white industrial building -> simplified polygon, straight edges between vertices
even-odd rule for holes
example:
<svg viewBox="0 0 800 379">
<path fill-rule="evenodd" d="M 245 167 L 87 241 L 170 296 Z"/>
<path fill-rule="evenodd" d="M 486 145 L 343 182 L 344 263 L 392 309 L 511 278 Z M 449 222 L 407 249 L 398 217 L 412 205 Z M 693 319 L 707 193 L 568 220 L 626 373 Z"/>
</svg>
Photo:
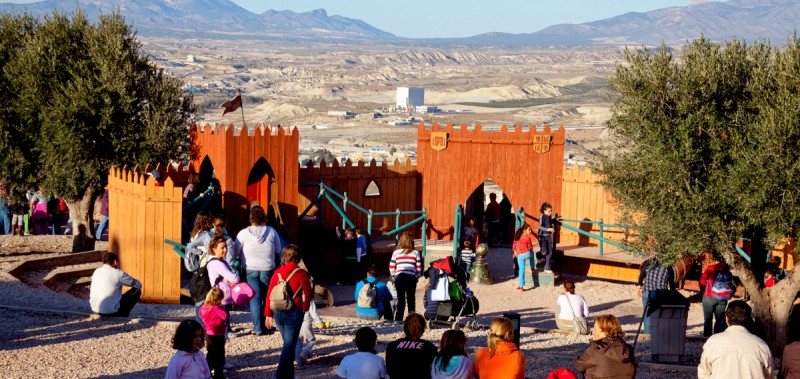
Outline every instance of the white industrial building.
<svg viewBox="0 0 800 379">
<path fill-rule="evenodd" d="M 413 111 L 418 106 L 424 105 L 424 88 L 420 87 L 397 87 L 396 108 L 409 111 Z"/>
</svg>

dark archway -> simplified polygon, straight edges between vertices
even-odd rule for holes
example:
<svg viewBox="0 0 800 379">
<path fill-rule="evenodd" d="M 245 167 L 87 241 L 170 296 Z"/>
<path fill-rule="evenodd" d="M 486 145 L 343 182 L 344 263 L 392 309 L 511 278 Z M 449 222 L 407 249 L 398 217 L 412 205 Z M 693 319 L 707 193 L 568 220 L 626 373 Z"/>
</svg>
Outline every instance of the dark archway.
<svg viewBox="0 0 800 379">
<path fill-rule="evenodd" d="M 513 216 L 513 206 L 507 192 L 498 184 L 489 178 L 475 188 L 465 203 L 464 218 L 464 224 L 471 217 L 475 217 L 475 225 L 481 233 L 481 240 L 486 242 L 503 243 L 510 243 L 513 238 L 514 227 Z M 489 226 L 489 217 L 486 213 L 490 200 L 490 194 L 495 193 L 499 209 L 499 225 Z M 496 235 L 490 237 L 489 232 L 494 231 Z"/>
<path fill-rule="evenodd" d="M 247 184 L 247 199 L 248 207 L 254 201 L 258 201 L 264 209 L 268 209 L 272 201 L 277 198 L 277 182 L 272 167 L 264 158 L 260 158 L 253 166 L 248 177 Z"/>
</svg>

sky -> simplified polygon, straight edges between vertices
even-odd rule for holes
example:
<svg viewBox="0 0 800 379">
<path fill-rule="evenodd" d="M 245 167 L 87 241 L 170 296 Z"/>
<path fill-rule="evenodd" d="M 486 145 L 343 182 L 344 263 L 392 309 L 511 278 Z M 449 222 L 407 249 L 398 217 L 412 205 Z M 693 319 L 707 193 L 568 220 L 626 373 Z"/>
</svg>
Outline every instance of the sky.
<svg viewBox="0 0 800 379">
<path fill-rule="evenodd" d="M 465 0 L 408 0 L 402 1 L 370 0 L 231 0 L 242 7 L 256 13 L 261 13 L 269 9 L 302 12 L 323 8 L 330 14 L 359 19 L 383 30 L 401 37 L 418 38 L 434 38 L 465 37 L 488 32 L 531 33 L 551 25 L 566 23 L 581 23 L 604 19 L 629 12 L 643 12 L 671 6 L 687 6 L 691 0 L 499 0 L 487 1 Z M 0 2 L 31 3 L 39 0 L 0 0 Z"/>
</svg>

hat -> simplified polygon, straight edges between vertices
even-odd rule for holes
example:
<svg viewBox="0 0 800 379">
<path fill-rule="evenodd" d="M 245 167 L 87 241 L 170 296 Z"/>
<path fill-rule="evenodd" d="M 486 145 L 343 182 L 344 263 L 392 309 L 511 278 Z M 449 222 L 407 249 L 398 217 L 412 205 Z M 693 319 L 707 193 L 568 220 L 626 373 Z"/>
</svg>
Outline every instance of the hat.
<svg viewBox="0 0 800 379">
<path fill-rule="evenodd" d="M 157 180 L 161 180 L 161 172 L 158 170 L 154 170 L 149 172 L 146 174 L 152 176 Z"/>
</svg>

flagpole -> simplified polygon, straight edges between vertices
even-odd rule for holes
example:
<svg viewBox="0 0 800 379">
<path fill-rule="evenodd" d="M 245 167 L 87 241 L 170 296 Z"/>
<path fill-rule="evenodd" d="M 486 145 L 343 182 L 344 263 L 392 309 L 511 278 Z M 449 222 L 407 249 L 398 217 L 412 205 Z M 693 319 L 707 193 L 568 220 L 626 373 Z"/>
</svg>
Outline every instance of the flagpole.
<svg viewBox="0 0 800 379">
<path fill-rule="evenodd" d="M 244 101 L 243 100 L 241 97 L 241 93 L 240 89 L 237 89 L 238 94 L 240 98 L 240 106 L 243 122 L 243 126 L 245 129 L 246 130 L 247 128 L 244 115 L 243 106 Z"/>
</svg>

